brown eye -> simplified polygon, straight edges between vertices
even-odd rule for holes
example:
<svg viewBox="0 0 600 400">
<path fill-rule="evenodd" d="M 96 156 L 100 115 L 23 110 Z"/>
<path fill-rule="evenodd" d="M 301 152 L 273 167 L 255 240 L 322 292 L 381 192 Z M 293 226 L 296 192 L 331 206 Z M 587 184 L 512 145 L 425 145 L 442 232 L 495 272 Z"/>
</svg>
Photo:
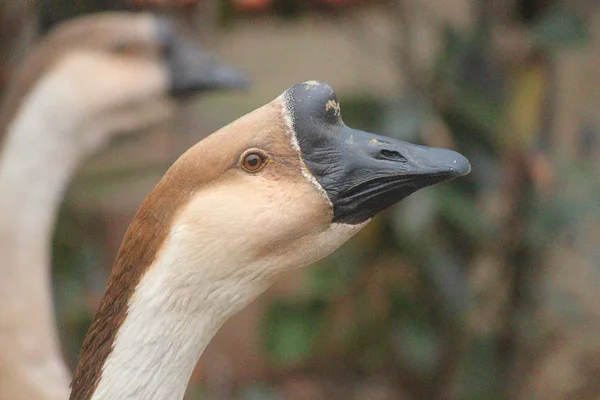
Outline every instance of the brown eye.
<svg viewBox="0 0 600 400">
<path fill-rule="evenodd" d="M 269 160 L 267 155 L 261 151 L 257 150 L 251 150 L 242 155 L 241 164 L 242 168 L 248 172 L 254 173 L 260 171 L 267 164 Z"/>
</svg>

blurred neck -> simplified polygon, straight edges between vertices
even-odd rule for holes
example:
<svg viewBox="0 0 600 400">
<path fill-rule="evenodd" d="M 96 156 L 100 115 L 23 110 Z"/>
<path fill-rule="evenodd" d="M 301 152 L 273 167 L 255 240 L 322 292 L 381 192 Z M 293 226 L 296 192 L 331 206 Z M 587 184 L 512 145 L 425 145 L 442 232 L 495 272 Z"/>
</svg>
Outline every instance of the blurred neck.
<svg viewBox="0 0 600 400">
<path fill-rule="evenodd" d="M 10 377 L 0 373 L 0 398 L 35 398 L 43 400 L 65 398 L 68 392 L 69 374 L 60 354 L 52 304 L 50 279 L 51 241 L 55 220 L 62 197 L 81 155 L 67 139 L 77 127 L 77 120 L 56 101 L 67 97 L 54 81 L 41 82 L 24 101 L 14 120 L 10 123 L 0 155 L 0 250 L 0 301 L 3 305 L 0 310 L 0 371 L 11 371 Z"/>
<path fill-rule="evenodd" d="M 68 184 L 83 154 L 79 145 L 73 142 L 77 136 L 76 131 L 81 125 L 75 108 L 70 106 L 67 101 L 70 97 L 67 88 L 60 79 L 51 77 L 39 83 L 34 90 L 25 100 L 15 118 L 9 125 L 4 145 L 0 153 L 0 192 L 11 194 L 0 199 L 0 212 L 4 214 L 2 230 L 26 232 L 28 236 L 35 233 L 36 237 L 51 238 L 55 217 Z"/>
</svg>

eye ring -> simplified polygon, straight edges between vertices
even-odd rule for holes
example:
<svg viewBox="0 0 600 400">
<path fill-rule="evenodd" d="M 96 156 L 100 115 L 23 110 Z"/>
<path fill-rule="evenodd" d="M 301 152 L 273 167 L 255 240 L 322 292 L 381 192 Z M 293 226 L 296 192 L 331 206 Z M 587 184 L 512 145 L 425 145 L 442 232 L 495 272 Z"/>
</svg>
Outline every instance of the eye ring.
<svg viewBox="0 0 600 400">
<path fill-rule="evenodd" d="M 247 172 L 252 173 L 256 173 L 264 169 L 265 166 L 270 162 L 270 158 L 264 151 L 257 149 L 249 149 L 241 155 L 239 164 L 241 168 Z"/>
</svg>

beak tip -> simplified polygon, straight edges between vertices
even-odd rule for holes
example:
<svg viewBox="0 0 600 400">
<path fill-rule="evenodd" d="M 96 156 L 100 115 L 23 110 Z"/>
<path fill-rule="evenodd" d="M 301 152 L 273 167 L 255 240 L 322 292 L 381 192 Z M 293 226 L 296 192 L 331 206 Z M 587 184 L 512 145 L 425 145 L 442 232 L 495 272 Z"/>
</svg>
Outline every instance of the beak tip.
<svg viewBox="0 0 600 400">
<path fill-rule="evenodd" d="M 451 150 L 439 148 L 427 148 L 427 154 L 425 163 L 431 168 L 438 170 L 442 173 L 447 173 L 452 178 L 463 176 L 471 172 L 471 165 L 468 159 L 459 153 Z"/>
<path fill-rule="evenodd" d="M 456 156 L 455 158 L 450 166 L 455 173 L 457 177 L 464 176 L 471 172 L 471 165 L 467 158 L 455 152 Z"/>
</svg>

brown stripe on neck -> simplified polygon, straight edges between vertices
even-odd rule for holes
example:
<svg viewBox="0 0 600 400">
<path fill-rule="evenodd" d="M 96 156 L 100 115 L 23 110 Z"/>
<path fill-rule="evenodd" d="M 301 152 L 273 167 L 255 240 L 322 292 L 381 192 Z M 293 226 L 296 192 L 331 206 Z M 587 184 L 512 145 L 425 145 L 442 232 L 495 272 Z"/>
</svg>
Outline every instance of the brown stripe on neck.
<svg viewBox="0 0 600 400">
<path fill-rule="evenodd" d="M 112 351 L 117 332 L 125 319 L 128 311 L 128 302 L 145 271 L 153 262 L 168 233 L 176 212 L 189 196 L 185 190 L 174 191 L 167 179 L 163 179 L 157 188 L 143 203 L 126 233 L 104 295 L 90 328 L 85 338 L 80 355 L 80 359 L 71 385 L 72 389 L 70 400 L 90 400 L 100 380 L 104 364 Z"/>
<path fill-rule="evenodd" d="M 127 315 L 128 303 L 144 273 L 155 260 L 158 253 L 169 232 L 177 212 L 203 183 L 215 177 L 210 174 L 199 173 L 198 167 L 193 159 L 195 153 L 195 147 L 181 157 L 169 170 L 146 199 L 138 211 L 126 233 L 107 285 L 107 289 L 84 341 L 80 355 L 80 359 L 71 385 L 72 389 L 70 400 L 90 400 L 101 378 L 103 367 L 112 351 L 117 333 Z"/>
</svg>

